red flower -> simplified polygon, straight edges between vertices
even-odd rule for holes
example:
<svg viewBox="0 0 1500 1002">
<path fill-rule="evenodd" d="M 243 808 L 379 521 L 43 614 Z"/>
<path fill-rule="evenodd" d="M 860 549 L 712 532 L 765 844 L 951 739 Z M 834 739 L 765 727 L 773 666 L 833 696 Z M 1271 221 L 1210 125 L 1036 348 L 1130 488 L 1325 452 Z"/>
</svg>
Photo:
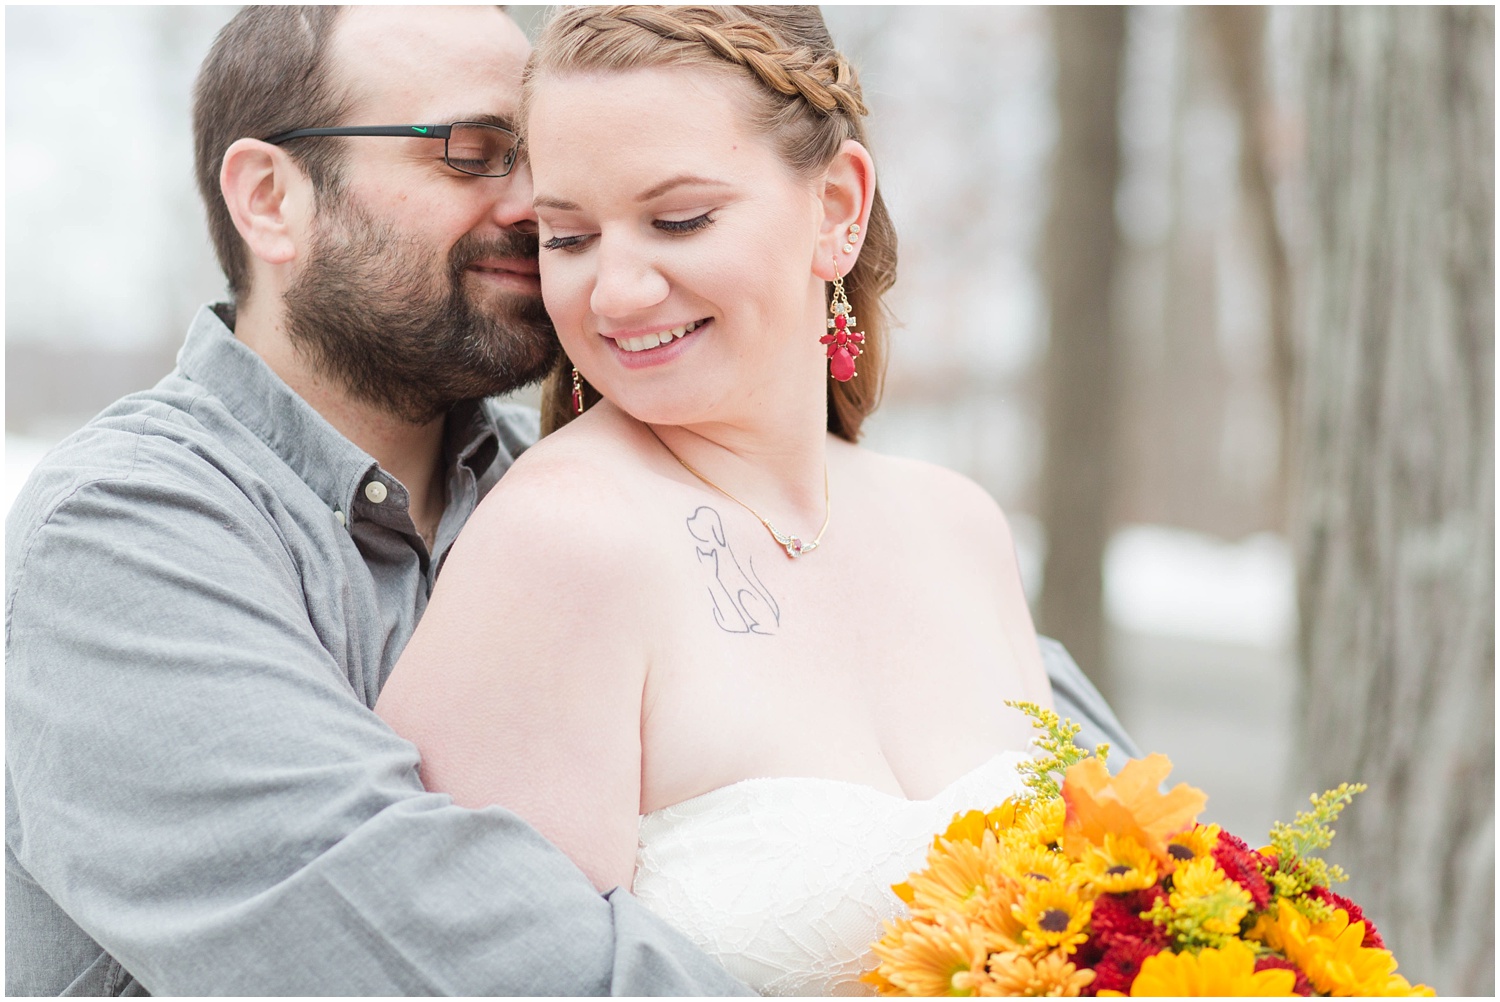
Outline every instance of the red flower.
<svg viewBox="0 0 1500 1002">
<path fill-rule="evenodd" d="M 1272 969 L 1287 970 L 1293 972 L 1296 978 L 1293 990 L 1299 996 L 1312 996 L 1316 993 L 1303 971 L 1290 961 L 1279 957 L 1267 956 L 1257 960 L 1254 968 L 1256 972 Z"/>
<path fill-rule="evenodd" d="M 1097 935 L 1092 935 L 1084 944 L 1080 945 L 1070 959 L 1073 964 L 1080 970 L 1094 968 L 1107 952 L 1107 944 Z M 1092 994 L 1091 990 L 1085 989 L 1084 994 Z"/>
<path fill-rule="evenodd" d="M 1262 873 L 1262 857 L 1251 850 L 1245 842 L 1221 829 L 1212 855 L 1219 868 L 1249 894 L 1256 909 L 1265 909 L 1269 904 L 1272 896 L 1270 887 Z"/>
<path fill-rule="evenodd" d="M 1163 946 L 1153 942 L 1146 942 L 1130 937 L 1120 937 L 1094 966 L 1095 980 L 1084 990 L 1088 994 L 1095 995 L 1102 990 L 1113 990 L 1128 994 L 1144 960 L 1162 951 Z"/>
<path fill-rule="evenodd" d="M 1360 907 L 1348 899 L 1326 887 L 1316 886 L 1308 891 L 1306 897 L 1326 904 L 1333 908 L 1345 910 L 1348 914 L 1350 923 L 1365 922 L 1365 932 L 1362 944 L 1365 948 L 1386 949 L 1385 943 L 1371 920 L 1365 916 Z"/>
<path fill-rule="evenodd" d="M 1102 948 L 1108 950 L 1119 938 L 1156 942 L 1165 946 L 1165 931 L 1159 926 L 1139 916 L 1154 905 L 1155 896 L 1151 894 L 1152 889 L 1124 894 L 1102 894 L 1096 899 L 1091 917 L 1091 927 L 1095 937 L 1101 941 Z"/>
</svg>

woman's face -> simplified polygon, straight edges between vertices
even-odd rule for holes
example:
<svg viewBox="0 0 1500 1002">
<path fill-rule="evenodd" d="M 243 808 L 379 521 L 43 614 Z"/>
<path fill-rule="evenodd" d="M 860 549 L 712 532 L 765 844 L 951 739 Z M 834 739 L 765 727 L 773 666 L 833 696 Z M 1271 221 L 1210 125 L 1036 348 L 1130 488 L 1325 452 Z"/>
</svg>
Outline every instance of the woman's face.
<svg viewBox="0 0 1500 1002">
<path fill-rule="evenodd" d="M 812 272 L 823 208 L 812 184 L 793 175 L 766 139 L 745 127 L 746 83 L 700 69 L 667 68 L 546 78 L 539 82 L 530 110 L 528 136 L 540 225 L 542 294 L 566 352 L 592 386 L 638 419 L 663 425 L 741 419 L 775 403 L 795 373 L 806 372 L 820 402 L 823 376 L 823 284 Z"/>
</svg>

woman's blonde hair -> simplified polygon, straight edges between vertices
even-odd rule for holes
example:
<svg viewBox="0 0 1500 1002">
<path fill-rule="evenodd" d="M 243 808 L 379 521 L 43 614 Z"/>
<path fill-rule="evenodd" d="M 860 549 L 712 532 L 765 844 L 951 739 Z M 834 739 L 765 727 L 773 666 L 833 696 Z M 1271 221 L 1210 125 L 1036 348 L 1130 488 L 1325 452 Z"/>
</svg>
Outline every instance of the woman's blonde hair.
<svg viewBox="0 0 1500 1002">
<path fill-rule="evenodd" d="M 855 70 L 835 48 L 817 6 L 567 7 L 545 26 L 528 70 L 523 91 L 523 120 L 538 79 L 570 72 L 688 66 L 719 69 L 752 83 L 751 126 L 769 139 L 794 174 L 811 179 L 828 166 L 847 139 L 869 146 L 862 117 L 867 113 Z M 845 383 L 828 378 L 828 430 L 850 442 L 857 441 L 864 418 L 878 406 L 884 376 L 889 318 L 881 299 L 896 278 L 896 236 L 888 213 L 877 189 L 859 258 L 845 279 L 850 305 L 866 337 L 857 377 Z M 573 419 L 571 362 L 564 355 L 543 384 L 542 427 L 544 435 Z M 585 403 L 598 401 L 598 393 L 585 384 Z"/>
</svg>

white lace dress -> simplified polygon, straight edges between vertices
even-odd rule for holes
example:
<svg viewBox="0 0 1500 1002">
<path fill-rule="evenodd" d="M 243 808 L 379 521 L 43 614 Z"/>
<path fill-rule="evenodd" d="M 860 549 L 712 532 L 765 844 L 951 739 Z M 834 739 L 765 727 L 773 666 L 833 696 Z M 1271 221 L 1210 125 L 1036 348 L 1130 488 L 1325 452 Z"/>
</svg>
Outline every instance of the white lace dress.
<svg viewBox="0 0 1500 1002">
<path fill-rule="evenodd" d="M 955 812 L 993 807 L 1022 788 L 1016 769 L 1024 755 L 1004 752 L 954 782 L 934 798 L 914 802 L 861 785 L 834 780 L 799 778 L 748 779 L 641 817 L 633 891 L 640 900 L 763 995 L 821 996 L 874 994 L 858 977 L 875 964 L 871 946 L 883 931 L 883 922 L 900 914 L 903 907 L 889 887 L 923 865 L 932 838 L 946 827 Z"/>
</svg>

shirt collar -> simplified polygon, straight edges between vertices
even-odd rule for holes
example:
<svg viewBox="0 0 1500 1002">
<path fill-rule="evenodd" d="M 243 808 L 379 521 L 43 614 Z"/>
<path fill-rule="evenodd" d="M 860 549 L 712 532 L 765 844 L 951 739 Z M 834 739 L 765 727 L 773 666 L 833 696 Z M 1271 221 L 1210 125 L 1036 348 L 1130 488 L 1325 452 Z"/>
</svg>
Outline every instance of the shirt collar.
<svg viewBox="0 0 1500 1002">
<path fill-rule="evenodd" d="M 224 318 L 233 318 L 233 306 L 222 303 L 200 307 L 176 362 L 181 373 L 222 401 L 235 418 L 273 450 L 330 508 L 347 516 L 357 493 L 379 472 L 378 462 L 342 435 L 292 389 L 249 347 L 237 340 Z M 458 403 L 449 415 L 445 433 L 445 464 L 450 474 L 458 463 L 469 465 L 479 476 L 497 456 L 499 444 L 495 429 L 477 400 Z"/>
</svg>

